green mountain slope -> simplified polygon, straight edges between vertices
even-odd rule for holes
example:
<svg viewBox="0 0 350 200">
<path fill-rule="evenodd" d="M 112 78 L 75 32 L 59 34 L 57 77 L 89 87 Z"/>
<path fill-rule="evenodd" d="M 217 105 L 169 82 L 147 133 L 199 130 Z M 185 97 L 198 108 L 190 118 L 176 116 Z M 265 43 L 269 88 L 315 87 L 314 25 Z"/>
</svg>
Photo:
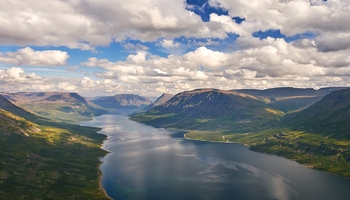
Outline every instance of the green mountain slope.
<svg viewBox="0 0 350 200">
<path fill-rule="evenodd" d="M 302 111 L 285 117 L 281 122 L 282 126 L 286 127 L 290 127 L 294 130 L 308 131 L 308 132 L 331 135 L 335 138 L 345 138 L 350 139 L 350 89 L 344 89 L 342 90 L 335 91 L 328 95 L 323 98 L 319 101 Z"/>
<path fill-rule="evenodd" d="M 264 102 L 252 96 L 241 93 L 230 91 L 226 91 L 211 89 L 201 89 L 179 93 L 166 102 L 151 109 L 145 113 L 132 116 L 131 119 L 137 121 L 146 123 L 155 126 L 191 130 L 226 130 L 247 131 L 261 128 L 270 123 L 276 122 L 281 118 L 282 112 L 268 108 Z"/>
<path fill-rule="evenodd" d="M 36 115 L 16 106 L 6 99 L 0 96 L 0 142 L 1 150 L 0 159 L 1 163 L 0 168 L 0 199 L 70 199 L 74 197 L 74 199 L 107 199 L 100 188 L 99 181 L 99 172 L 98 167 L 100 163 L 98 158 L 105 155 L 105 151 L 101 149 L 101 145 L 106 136 L 97 134 L 98 128 L 87 127 L 83 127 L 79 125 L 65 122 L 53 121 Z"/>
</svg>

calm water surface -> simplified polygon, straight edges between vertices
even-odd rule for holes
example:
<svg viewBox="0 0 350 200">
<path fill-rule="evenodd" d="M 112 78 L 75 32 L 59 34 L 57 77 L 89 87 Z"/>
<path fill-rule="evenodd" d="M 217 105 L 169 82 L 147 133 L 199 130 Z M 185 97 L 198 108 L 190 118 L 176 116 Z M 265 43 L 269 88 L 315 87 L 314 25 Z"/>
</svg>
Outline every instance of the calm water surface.
<svg viewBox="0 0 350 200">
<path fill-rule="evenodd" d="M 112 152 L 100 160 L 104 163 L 100 167 L 103 173 L 102 186 L 110 197 L 114 199 L 148 199 L 152 200 L 165 199 L 218 199 L 222 200 L 229 199 L 312 199 L 319 200 L 323 199 L 346 200 L 350 199 L 350 180 L 334 175 L 310 169 L 284 158 L 250 151 L 248 147 L 241 144 L 215 143 L 188 140 L 184 138 L 182 132 L 160 129 L 128 120 L 127 113 L 112 113 L 97 117 L 92 121 L 80 123 L 83 125 L 94 126 L 103 128 L 102 133 L 108 136 L 103 145 L 103 149 Z"/>
</svg>

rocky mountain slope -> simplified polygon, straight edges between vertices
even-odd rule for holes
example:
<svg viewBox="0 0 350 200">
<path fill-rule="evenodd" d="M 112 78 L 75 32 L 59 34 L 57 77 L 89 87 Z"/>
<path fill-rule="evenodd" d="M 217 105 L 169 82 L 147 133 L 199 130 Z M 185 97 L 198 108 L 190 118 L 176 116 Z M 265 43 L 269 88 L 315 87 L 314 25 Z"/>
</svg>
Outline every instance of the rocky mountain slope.
<svg viewBox="0 0 350 200">
<path fill-rule="evenodd" d="M 261 127 L 266 124 L 278 121 L 283 113 L 272 109 L 268 108 L 264 102 L 257 98 L 250 95 L 232 91 L 227 91 L 212 89 L 199 89 L 197 90 L 183 92 L 176 95 L 166 102 L 151 109 L 144 113 L 133 116 L 130 118 L 133 120 L 146 123 L 151 125 L 164 127 L 184 129 L 196 129 L 200 130 L 204 129 L 233 130 L 237 130 L 246 131 Z"/>
<path fill-rule="evenodd" d="M 119 95 L 103 97 L 95 100 L 92 100 L 92 102 L 102 107 L 107 108 L 126 109 L 143 107 L 148 105 L 153 102 L 148 98 L 137 95 L 131 94 L 117 94 Z"/>
</svg>

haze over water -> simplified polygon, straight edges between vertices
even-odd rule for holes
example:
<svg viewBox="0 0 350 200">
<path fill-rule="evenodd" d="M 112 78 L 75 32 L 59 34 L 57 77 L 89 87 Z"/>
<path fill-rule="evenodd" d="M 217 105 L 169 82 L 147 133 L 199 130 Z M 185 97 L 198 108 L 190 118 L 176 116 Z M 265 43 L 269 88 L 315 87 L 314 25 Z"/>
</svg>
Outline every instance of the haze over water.
<svg viewBox="0 0 350 200">
<path fill-rule="evenodd" d="M 184 138 L 182 132 L 156 128 L 129 120 L 126 113 L 111 113 L 97 117 L 92 121 L 79 123 L 88 126 L 94 126 L 103 128 L 102 133 L 109 137 L 104 143 L 103 149 L 112 152 L 100 160 L 104 163 L 100 167 L 103 174 L 102 179 L 102 186 L 110 197 L 114 199 L 236 199 L 326 199 L 349 199 L 350 193 L 350 180 L 345 178 L 307 168 L 293 161 L 280 157 L 250 151 L 248 147 L 241 144 L 216 143 L 188 140 Z"/>
</svg>

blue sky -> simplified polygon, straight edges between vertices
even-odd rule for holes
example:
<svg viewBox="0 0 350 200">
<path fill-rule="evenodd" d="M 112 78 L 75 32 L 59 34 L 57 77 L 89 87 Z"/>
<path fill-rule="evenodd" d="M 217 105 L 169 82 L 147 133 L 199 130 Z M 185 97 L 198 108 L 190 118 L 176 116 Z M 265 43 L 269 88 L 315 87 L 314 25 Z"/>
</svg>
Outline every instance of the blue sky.
<svg viewBox="0 0 350 200">
<path fill-rule="evenodd" d="M 36 91 L 58 91 L 77 92 L 87 96 L 113 95 L 123 93 L 131 93 L 145 95 L 159 95 L 163 93 L 176 93 L 187 90 L 208 87 L 222 89 L 289 87 L 308 87 L 317 88 L 329 86 L 349 86 L 350 64 L 350 25 L 347 21 L 350 16 L 350 4 L 344 0 L 290 0 L 286 1 L 270 0 L 198 0 L 176 1 L 169 0 L 95 1 L 90 0 L 78 1 L 69 0 L 65 1 L 54 0 L 46 3 L 38 0 L 24 1 L 15 0 L 10 2 L 4 2 L 0 12 L 4 19 L 0 21 L 0 74 L 1 90 L 7 92 Z"/>
</svg>

